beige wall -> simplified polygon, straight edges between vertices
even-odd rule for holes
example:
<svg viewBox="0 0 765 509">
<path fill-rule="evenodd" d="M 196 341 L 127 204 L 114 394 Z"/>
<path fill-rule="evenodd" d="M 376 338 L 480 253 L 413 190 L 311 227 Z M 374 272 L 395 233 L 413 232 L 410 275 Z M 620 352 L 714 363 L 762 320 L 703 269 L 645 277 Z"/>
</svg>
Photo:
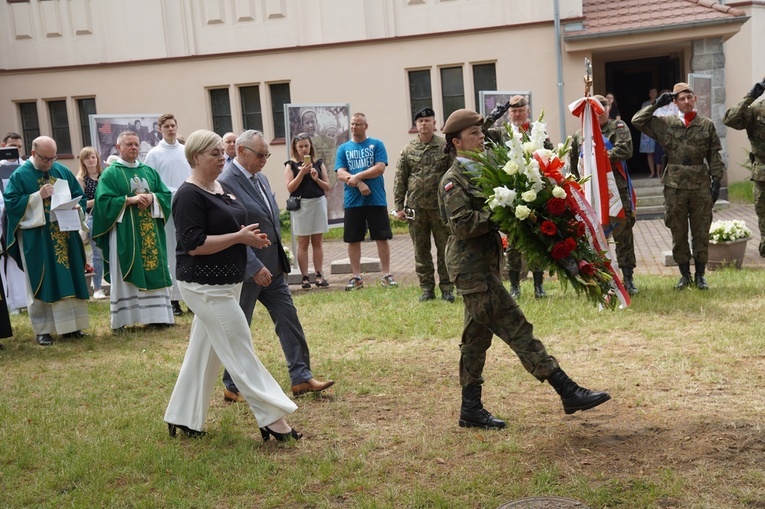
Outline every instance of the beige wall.
<svg viewBox="0 0 765 509">
<path fill-rule="evenodd" d="M 514 26 L 553 20 L 553 2 L 533 0 L 140 0 L 78 0 L 56 1 L 30 0 L 22 3 L 0 2 L 0 23 L 4 51 L 0 52 L 0 69 L 12 69 L 122 62 L 134 59 L 152 59 L 303 47 L 315 45 L 433 34 L 484 28 Z M 559 14 L 563 19 L 582 16 L 582 0 L 559 0 Z"/>
<path fill-rule="evenodd" d="M 438 124 L 442 125 L 439 69 L 443 66 L 462 66 L 467 108 L 476 108 L 471 64 L 496 62 L 498 89 L 531 90 L 536 114 L 544 107 L 552 138 L 558 142 L 558 123 L 555 49 L 551 26 L 534 25 L 525 29 L 459 34 L 421 39 L 404 39 L 330 47 L 326 46 L 294 52 L 278 52 L 153 63 L 91 67 L 74 71 L 69 70 L 5 73 L 1 78 L 4 98 L 0 103 L 0 118 L 6 118 L 4 129 L 21 130 L 16 101 L 37 100 L 42 133 L 50 134 L 45 100 L 66 98 L 69 102 L 69 117 L 75 152 L 81 147 L 75 97 L 95 96 L 98 114 L 162 113 L 171 111 L 178 117 L 180 133 L 187 135 L 195 129 L 212 127 L 208 87 L 229 86 L 232 106 L 238 112 L 237 86 L 259 84 L 267 137 L 273 137 L 267 84 L 289 81 L 292 103 L 322 103 L 349 102 L 352 111 L 366 112 L 370 125 L 368 135 L 384 140 L 389 154 L 389 168 L 385 175 L 390 202 L 395 166 L 400 151 L 411 138 L 407 70 L 430 69 Z M 286 196 L 282 174 L 282 164 L 287 157 L 286 145 L 271 146 L 274 153 L 265 170 L 281 202 Z M 567 82 L 577 84 L 566 88 L 566 103 L 581 95 L 581 61 L 566 61 Z M 537 42 L 517 56 L 497 60 L 497 48 L 513 48 L 523 37 Z M 519 62 L 535 62 L 534 72 L 519 72 Z M 574 132 L 576 119 L 567 114 L 568 132 Z M 241 116 L 234 113 L 235 129 L 241 129 Z M 77 161 L 63 160 L 72 169 Z"/>
<path fill-rule="evenodd" d="M 751 5 L 753 6 L 740 7 L 750 15 L 751 19 L 743 25 L 739 33 L 725 43 L 726 64 L 725 69 L 727 86 L 726 95 L 726 106 L 730 107 L 738 103 L 751 88 L 756 81 L 762 80 L 765 75 L 765 59 L 763 59 L 763 48 L 765 48 L 765 5 Z M 728 128 L 727 132 L 728 144 L 728 179 L 733 182 L 748 179 L 750 175 L 749 171 L 741 165 L 746 159 L 750 146 L 745 131 L 738 131 Z"/>
</svg>

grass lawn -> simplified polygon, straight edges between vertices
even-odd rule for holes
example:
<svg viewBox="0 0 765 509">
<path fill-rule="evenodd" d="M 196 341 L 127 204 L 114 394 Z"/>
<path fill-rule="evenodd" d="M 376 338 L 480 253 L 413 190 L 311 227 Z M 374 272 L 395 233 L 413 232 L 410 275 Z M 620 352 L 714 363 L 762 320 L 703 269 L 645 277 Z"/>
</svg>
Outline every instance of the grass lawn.
<svg viewBox="0 0 765 509">
<path fill-rule="evenodd" d="M 489 351 L 485 373 L 484 404 L 509 425 L 504 431 L 467 430 L 457 427 L 460 397 L 457 369 L 463 303 L 417 302 L 418 287 L 301 293 L 294 296 L 311 349 L 313 373 L 338 382 L 326 395 L 302 397 L 289 422 L 306 435 L 303 441 L 289 444 L 262 443 L 253 415 L 245 404 L 224 404 L 220 388 L 214 392 L 203 439 L 170 438 L 162 417 L 184 355 L 191 318 L 187 314 L 170 330 L 138 330 L 113 336 L 108 325 L 108 302 L 90 302 L 91 335 L 42 348 L 35 343 L 26 314 L 12 317 L 16 338 L 2 340 L 0 418 L 0 508 L 77 508 L 493 508 L 519 498 L 544 495 L 570 497 L 596 508 L 765 508 L 763 413 L 765 409 L 765 298 L 765 271 L 745 270 L 710 273 L 710 292 L 672 290 L 676 277 L 636 276 L 640 292 L 629 309 L 603 313 L 550 282 L 548 299 L 535 301 L 529 287 L 520 301 L 536 332 L 569 375 L 584 386 L 610 392 L 613 400 L 593 410 L 566 416 L 554 391 L 525 372 L 513 352 L 498 339 Z M 290 391 L 284 360 L 267 313 L 258 305 L 252 328 L 255 350 L 285 390 Z"/>
</svg>

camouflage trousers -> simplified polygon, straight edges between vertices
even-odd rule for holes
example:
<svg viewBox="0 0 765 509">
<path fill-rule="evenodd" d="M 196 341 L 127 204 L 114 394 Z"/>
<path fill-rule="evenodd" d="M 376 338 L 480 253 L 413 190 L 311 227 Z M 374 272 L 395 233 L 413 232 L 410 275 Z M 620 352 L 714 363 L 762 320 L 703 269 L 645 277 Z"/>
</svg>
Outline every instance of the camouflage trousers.
<svg viewBox="0 0 765 509">
<path fill-rule="evenodd" d="M 712 202 L 710 189 L 680 189 L 664 187 L 665 207 L 665 225 L 670 229 L 672 236 L 672 252 L 674 261 L 679 264 L 688 263 L 692 257 L 696 264 L 706 264 L 708 260 L 709 230 L 712 220 Z M 692 253 L 688 241 L 689 224 L 692 244 Z"/>
<path fill-rule="evenodd" d="M 534 337 L 532 324 L 527 321 L 523 312 L 508 292 L 497 274 L 487 274 L 485 279 L 486 291 L 462 294 L 465 307 L 464 316 L 464 327 L 460 348 L 460 357 L 459 370 L 461 387 L 483 384 L 482 374 L 486 357 L 486 352 L 492 343 L 492 338 L 495 334 L 506 343 L 516 353 L 525 369 L 541 381 L 547 379 L 553 371 L 559 367 L 556 359 L 548 354 L 542 342 Z"/>
<path fill-rule="evenodd" d="M 758 219 L 758 223 L 761 240 L 759 246 L 759 252 L 760 256 L 765 257 L 765 181 L 754 181 L 754 199 L 755 209 Z"/>
<path fill-rule="evenodd" d="M 505 252 L 505 259 L 506 263 L 505 265 L 508 272 L 522 272 L 522 253 L 511 244 L 509 244 L 507 249 Z M 533 272 L 538 272 L 543 270 L 539 267 L 528 268 Z"/>
<path fill-rule="evenodd" d="M 620 268 L 636 268 L 636 259 L 634 245 L 633 227 L 636 221 L 635 214 L 633 210 L 628 188 L 619 189 L 621 201 L 624 209 L 626 220 L 623 226 L 616 228 L 612 234 L 615 244 L 617 261 Z"/>
<path fill-rule="evenodd" d="M 446 291 L 451 292 L 454 286 L 450 280 L 445 262 L 445 248 L 449 235 L 448 227 L 443 223 L 438 209 L 416 209 L 415 219 L 409 222 L 409 232 L 414 246 L 415 262 L 415 271 L 422 290 L 433 292 L 435 288 L 434 265 L 431 250 L 431 235 L 436 247 L 437 268 L 439 281 L 439 287 L 442 292 Z"/>
</svg>

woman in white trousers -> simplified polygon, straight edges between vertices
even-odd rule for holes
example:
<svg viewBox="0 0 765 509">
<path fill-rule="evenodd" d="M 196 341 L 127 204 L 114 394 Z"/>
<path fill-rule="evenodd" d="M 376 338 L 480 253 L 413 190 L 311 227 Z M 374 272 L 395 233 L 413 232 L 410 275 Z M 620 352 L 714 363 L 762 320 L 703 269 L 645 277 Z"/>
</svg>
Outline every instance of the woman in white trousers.
<svg viewBox="0 0 765 509">
<path fill-rule="evenodd" d="M 173 200 L 173 215 L 176 226 L 178 245 L 176 275 L 182 297 L 194 314 L 191 328 L 189 345 L 165 415 L 170 435 L 174 437 L 179 429 L 189 437 L 200 437 L 206 434 L 203 430 L 210 400 L 221 365 L 225 366 L 253 412 L 264 440 L 273 437 L 280 441 L 302 438 L 302 434 L 288 425 L 284 418 L 297 408 L 258 359 L 253 349 L 250 330 L 239 301 L 249 247 L 261 248 L 271 244 L 256 224 L 243 226 L 247 214 L 235 197 L 225 192 L 216 180 L 224 165 L 225 155 L 221 138 L 213 132 L 200 130 L 190 134 L 185 146 L 185 153 L 193 173 L 178 189 Z"/>
</svg>

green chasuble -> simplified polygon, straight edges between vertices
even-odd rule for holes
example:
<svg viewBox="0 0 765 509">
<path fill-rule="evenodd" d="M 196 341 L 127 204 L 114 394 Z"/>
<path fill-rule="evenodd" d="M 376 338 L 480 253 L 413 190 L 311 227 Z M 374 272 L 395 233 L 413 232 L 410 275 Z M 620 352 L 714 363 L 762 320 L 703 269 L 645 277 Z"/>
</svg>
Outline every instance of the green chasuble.
<svg viewBox="0 0 765 509">
<path fill-rule="evenodd" d="M 35 168 L 31 160 L 27 161 L 13 172 L 5 188 L 4 197 L 8 219 L 6 234 L 9 255 L 22 267 L 22 247 L 26 272 L 34 298 L 47 303 L 53 303 L 68 298 L 89 299 L 89 294 L 84 269 L 86 260 L 84 247 L 78 231 L 60 231 L 58 222 L 50 222 L 51 197 L 42 200 L 45 222 L 40 226 L 29 228 L 22 228 L 21 223 L 26 213 L 33 211 L 30 196 L 36 194 L 45 183 L 43 172 Z M 73 174 L 64 166 L 55 162 L 47 173 L 49 177 L 48 183 L 53 184 L 61 178 L 68 182 L 72 198 L 80 197 L 80 206 L 85 210 L 86 200 L 83 191 Z M 30 216 L 24 223 L 29 224 Z"/>
<path fill-rule="evenodd" d="M 169 272 L 164 225 L 166 218 L 170 217 L 172 195 L 155 170 L 139 162 L 134 169 L 117 160 L 101 174 L 96 191 L 93 215 L 92 237 L 103 253 L 105 279 L 111 283 L 109 238 L 112 228 L 116 229 L 119 263 L 122 274 L 117 276 L 141 290 L 156 290 L 173 285 Z M 154 201 L 150 207 L 141 210 L 137 205 L 126 206 L 127 197 L 142 193 L 154 193 Z M 165 218 L 152 217 L 152 210 L 157 211 L 157 205 Z"/>
</svg>

